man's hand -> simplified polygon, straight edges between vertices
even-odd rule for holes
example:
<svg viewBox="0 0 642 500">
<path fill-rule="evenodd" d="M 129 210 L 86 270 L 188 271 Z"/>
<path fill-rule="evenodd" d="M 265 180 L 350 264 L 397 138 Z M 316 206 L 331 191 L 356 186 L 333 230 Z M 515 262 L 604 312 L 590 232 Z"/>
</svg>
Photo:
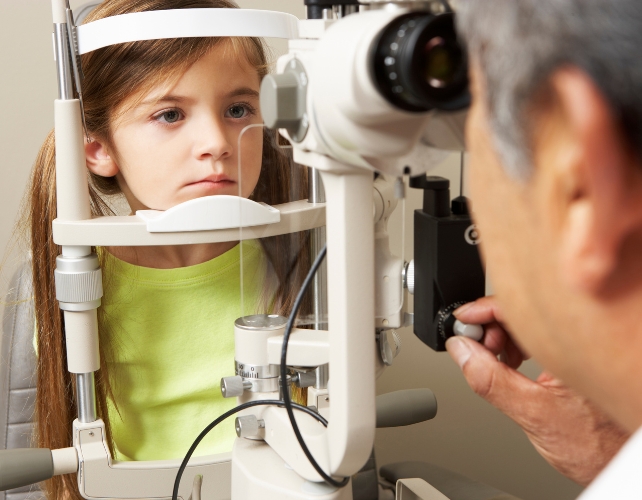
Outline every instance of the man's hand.
<svg viewBox="0 0 642 500">
<path fill-rule="evenodd" d="M 486 297 L 464 306 L 454 313 L 464 323 L 485 325 L 485 335 L 481 343 L 462 337 L 453 337 L 447 341 L 446 346 L 450 355 L 458 364 L 473 391 L 495 406 L 521 426 L 539 453 L 558 471 L 581 485 L 588 485 L 614 456 L 630 435 L 587 400 L 567 387 L 546 372 L 542 373 L 535 382 L 516 371 L 526 357 L 501 325 L 501 312 L 494 297 Z"/>
</svg>

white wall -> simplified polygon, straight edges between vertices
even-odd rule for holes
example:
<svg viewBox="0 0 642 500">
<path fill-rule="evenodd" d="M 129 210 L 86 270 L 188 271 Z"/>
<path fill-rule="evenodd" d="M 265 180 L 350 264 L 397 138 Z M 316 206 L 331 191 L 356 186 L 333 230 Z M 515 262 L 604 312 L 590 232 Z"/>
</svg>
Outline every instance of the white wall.
<svg viewBox="0 0 642 500">
<path fill-rule="evenodd" d="M 379 393 L 403 388 L 428 387 L 434 390 L 439 402 L 439 414 L 433 421 L 405 428 L 380 430 L 377 436 L 377 452 L 379 464 L 405 460 L 421 460 L 436 463 L 502 489 L 526 500 L 569 500 L 577 495 L 580 488 L 553 471 L 536 453 L 515 424 L 470 392 L 458 369 L 446 354 L 433 352 L 416 338 L 408 328 L 401 331 L 403 340 L 402 353 L 377 383 Z M 51 43 L 51 15 L 48 0 L 3 0 L 0 4 L 0 18 L 4 22 L 0 34 L 0 57 L 2 72 L 0 79 L 0 97 L 4 119 L 0 123 L 0 250 L 7 247 L 18 208 L 31 166 L 40 144 L 53 125 L 52 101 L 56 96 L 56 82 Z M 243 7 L 290 11 L 301 18 L 305 14 L 301 0 L 243 0 L 239 2 Z M 406 260 L 412 259 L 412 211 L 421 205 L 421 194 L 410 190 L 406 215 Z M 433 173 L 452 178 L 453 192 L 458 191 L 459 157 L 453 156 Z M 402 215 L 399 209 L 390 225 L 392 238 L 397 254 L 401 248 L 400 219 Z M 11 260 L 1 272 L 5 279 L 11 272 Z M 525 370 L 532 376 L 538 370 L 533 364 Z M 285 50 L 284 43 L 275 43 L 276 52 Z M 73 7 L 85 2 L 76 0 L 71 2 Z"/>
</svg>

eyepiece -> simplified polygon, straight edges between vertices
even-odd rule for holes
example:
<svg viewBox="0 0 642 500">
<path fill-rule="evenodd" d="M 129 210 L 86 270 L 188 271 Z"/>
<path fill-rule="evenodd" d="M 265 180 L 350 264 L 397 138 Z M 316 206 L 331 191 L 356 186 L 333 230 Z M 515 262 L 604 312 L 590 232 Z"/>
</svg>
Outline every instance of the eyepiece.
<svg viewBox="0 0 642 500">
<path fill-rule="evenodd" d="M 383 29 L 373 44 L 371 56 L 371 69 L 374 82 L 381 94 L 392 104 L 404 110 L 414 112 L 423 112 L 433 109 L 454 111 L 466 108 L 470 102 L 466 51 L 458 41 L 453 13 L 436 14 L 414 12 L 398 17 Z"/>
</svg>

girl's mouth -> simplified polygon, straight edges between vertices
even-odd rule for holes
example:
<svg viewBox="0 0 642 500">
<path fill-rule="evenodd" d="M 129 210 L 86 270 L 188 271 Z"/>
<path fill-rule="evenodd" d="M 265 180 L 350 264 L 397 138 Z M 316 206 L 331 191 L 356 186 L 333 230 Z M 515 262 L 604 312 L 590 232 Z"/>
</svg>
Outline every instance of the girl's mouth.
<svg viewBox="0 0 642 500">
<path fill-rule="evenodd" d="M 224 175 L 212 175 L 203 179 L 187 184 L 188 187 L 194 187 L 214 192 L 224 190 L 228 190 L 237 185 L 236 181 L 235 181 Z"/>
</svg>

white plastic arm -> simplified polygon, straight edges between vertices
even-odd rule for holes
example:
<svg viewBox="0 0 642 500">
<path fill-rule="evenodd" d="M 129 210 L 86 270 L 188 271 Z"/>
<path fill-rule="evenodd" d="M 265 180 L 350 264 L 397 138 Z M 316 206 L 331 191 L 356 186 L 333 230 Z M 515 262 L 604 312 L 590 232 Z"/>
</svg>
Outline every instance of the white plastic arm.
<svg viewBox="0 0 642 500">
<path fill-rule="evenodd" d="M 292 15 L 279 12 L 249 9 L 205 8 L 207 9 L 187 9 L 152 11 L 125 14 L 101 19 L 78 27 L 78 42 L 80 55 L 109 45 L 137 41 L 159 39 L 196 37 L 221 37 L 228 36 L 281 38 L 290 39 L 298 37 L 298 19 Z"/>
<path fill-rule="evenodd" d="M 74 443 L 81 469 L 79 476 L 79 489 L 82 496 L 87 499 L 98 499 L 111 498 L 116 499 L 167 498 L 171 497 L 174 482 L 181 460 L 115 462 L 110 456 L 105 439 L 104 423 L 100 420 L 89 424 L 83 424 L 75 420 L 74 425 Z M 231 453 L 193 458 L 184 472 L 178 496 L 184 500 L 188 498 L 193 490 L 194 479 L 197 474 L 203 476 L 201 492 L 203 498 L 210 500 L 228 500 L 231 487 Z"/>
<path fill-rule="evenodd" d="M 82 120 L 80 112 L 80 101 L 76 99 L 55 101 L 55 135 L 56 157 L 57 219 L 63 221 L 75 221 L 90 219 L 90 207 Z"/>
<path fill-rule="evenodd" d="M 66 14 L 66 4 L 65 0 L 52 0 L 52 5 L 53 23 L 58 24 L 67 23 Z"/>
<path fill-rule="evenodd" d="M 328 159 L 321 172 L 327 199 L 326 209 L 328 254 L 327 259 L 329 299 L 330 363 L 331 382 L 330 389 L 330 415 L 327 435 L 330 458 L 330 473 L 348 477 L 359 471 L 372 453 L 375 430 L 375 380 L 374 241 L 372 202 L 373 190 L 373 177 L 370 171 L 353 171 L 347 173 L 344 166 Z"/>
</svg>

